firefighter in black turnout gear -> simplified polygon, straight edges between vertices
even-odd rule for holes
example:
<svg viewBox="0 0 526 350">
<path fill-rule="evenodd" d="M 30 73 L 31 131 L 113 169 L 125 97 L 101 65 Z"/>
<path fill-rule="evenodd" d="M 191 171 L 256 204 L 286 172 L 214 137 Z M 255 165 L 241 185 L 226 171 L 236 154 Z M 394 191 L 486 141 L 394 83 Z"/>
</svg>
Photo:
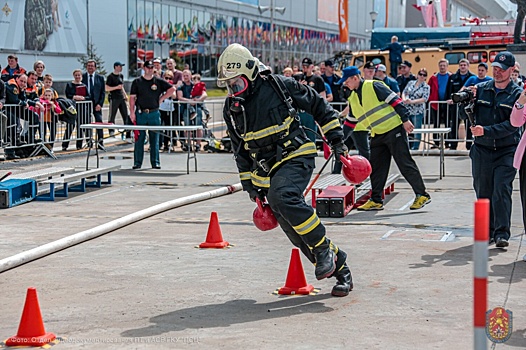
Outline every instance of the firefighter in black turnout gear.
<svg viewBox="0 0 526 350">
<path fill-rule="evenodd" d="M 298 247 L 315 266 L 315 275 L 318 280 L 334 276 L 337 281 L 332 290 L 333 296 L 346 296 L 353 287 L 351 272 L 346 263 L 347 255 L 325 236 L 325 228 L 311 206 L 307 205 L 303 196 L 314 169 L 317 152 L 315 144 L 309 140 L 300 124 L 296 109 L 301 109 L 314 116 L 330 143 L 337 159 L 348 152 L 342 141 L 343 133 L 335 111 L 328 105 L 324 99 L 308 86 L 297 83 L 294 79 L 272 75 L 268 69 L 244 47 L 238 44 L 231 44 L 224 51 L 218 60 L 218 86 L 227 87 L 229 94 L 226 100 L 223 115 L 230 135 L 243 189 L 248 192 L 252 201 L 259 197 L 263 201 L 267 200 L 279 224 L 294 246 Z"/>
</svg>

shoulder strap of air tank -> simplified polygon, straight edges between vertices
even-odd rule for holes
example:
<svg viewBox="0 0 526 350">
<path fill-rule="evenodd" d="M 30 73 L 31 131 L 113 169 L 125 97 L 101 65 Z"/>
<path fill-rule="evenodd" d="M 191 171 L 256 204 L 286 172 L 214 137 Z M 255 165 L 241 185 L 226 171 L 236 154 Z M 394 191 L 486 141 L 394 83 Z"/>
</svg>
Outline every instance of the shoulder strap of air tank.
<svg viewBox="0 0 526 350">
<path fill-rule="evenodd" d="M 284 83 L 279 76 L 277 76 L 274 74 L 269 74 L 268 77 L 271 85 L 278 94 L 282 97 L 284 102 L 287 106 L 290 116 L 297 120 L 299 118 L 297 110 L 291 105 L 293 101 L 291 96 L 287 88 Z"/>
</svg>

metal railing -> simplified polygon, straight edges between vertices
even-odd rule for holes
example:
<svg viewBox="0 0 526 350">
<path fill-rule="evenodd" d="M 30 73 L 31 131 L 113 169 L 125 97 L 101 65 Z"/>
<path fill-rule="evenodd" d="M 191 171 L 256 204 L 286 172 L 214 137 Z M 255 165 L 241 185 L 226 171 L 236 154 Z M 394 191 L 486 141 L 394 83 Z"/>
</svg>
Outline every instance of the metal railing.
<svg viewBox="0 0 526 350">
<path fill-rule="evenodd" d="M 448 104 L 447 101 L 429 101 L 426 116 L 425 115 L 422 128 L 437 128 L 442 127 L 451 128 L 451 131 L 445 139 L 445 144 L 452 149 L 456 149 L 459 143 L 466 142 L 467 148 L 469 148 L 469 143 L 473 142 L 473 138 L 470 129 L 469 121 L 468 120 L 463 109 L 463 105 L 452 104 Z M 439 137 L 437 134 L 433 134 L 428 141 L 427 145 L 433 147 L 439 143 Z M 464 124 L 464 135 L 461 135 L 460 128 Z M 433 108 L 435 105 L 436 109 Z"/>
<path fill-rule="evenodd" d="M 75 141 L 78 150 L 92 137 L 88 134 L 84 135 L 78 126 L 83 123 L 91 122 L 92 117 L 91 113 L 92 107 L 91 101 L 77 101 L 75 109 L 74 119 L 72 123 L 65 122 L 61 114 L 57 114 L 54 110 L 50 110 L 48 113 L 32 107 L 9 104 L 4 105 L 3 109 L 0 113 L 0 146 L 3 147 L 7 158 L 21 158 L 32 157 L 44 153 L 56 159 L 53 149 L 56 144 L 62 143 L 62 149 L 68 149 L 70 141 Z"/>
</svg>

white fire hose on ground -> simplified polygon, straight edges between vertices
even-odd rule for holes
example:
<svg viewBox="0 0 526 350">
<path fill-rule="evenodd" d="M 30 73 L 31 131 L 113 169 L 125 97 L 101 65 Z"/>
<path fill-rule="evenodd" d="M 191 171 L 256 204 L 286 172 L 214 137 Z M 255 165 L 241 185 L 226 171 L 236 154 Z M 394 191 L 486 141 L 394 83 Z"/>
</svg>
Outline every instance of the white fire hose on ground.
<svg viewBox="0 0 526 350">
<path fill-rule="evenodd" d="M 150 207 L 98 226 L 63 238 L 26 251 L 1 260 L 0 261 L 0 273 L 65 249 L 103 235 L 144 219 L 172 209 L 229 194 L 242 190 L 241 183 L 224 187 L 214 190 L 177 199 L 166 202 Z"/>
</svg>

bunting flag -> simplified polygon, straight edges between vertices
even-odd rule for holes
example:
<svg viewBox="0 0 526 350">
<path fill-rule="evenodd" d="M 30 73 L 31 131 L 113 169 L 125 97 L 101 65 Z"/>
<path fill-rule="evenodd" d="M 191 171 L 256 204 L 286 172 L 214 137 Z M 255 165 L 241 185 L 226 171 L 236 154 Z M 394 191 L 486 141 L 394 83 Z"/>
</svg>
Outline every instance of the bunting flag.
<svg viewBox="0 0 526 350">
<path fill-rule="evenodd" d="M 167 25 L 168 26 L 167 31 L 167 40 L 173 41 L 174 39 L 174 34 L 173 25 L 171 21 L 169 21 Z"/>
<path fill-rule="evenodd" d="M 338 11 L 339 24 L 340 42 L 343 43 L 347 43 L 348 41 L 348 0 L 339 0 Z"/>
<path fill-rule="evenodd" d="M 145 23 L 144 34 L 146 36 L 148 36 L 150 33 L 150 20 L 149 18 L 147 23 Z"/>
<path fill-rule="evenodd" d="M 162 28 L 158 20 L 156 20 L 156 25 L 157 29 L 156 31 L 155 38 L 159 40 L 163 40 L 163 35 Z"/>
<path fill-rule="evenodd" d="M 315 53 L 325 53 L 340 49 L 354 40 L 349 35 L 347 18 L 349 0 L 334 0 L 338 5 L 339 33 L 330 33 L 292 26 L 274 24 L 272 38 L 270 32 L 270 23 L 253 20 L 242 17 L 226 17 L 212 16 L 201 24 L 197 16 L 193 16 L 185 21 L 173 22 L 169 20 L 163 23 L 155 17 L 129 20 L 127 29 L 130 39 L 151 39 L 156 42 L 212 44 L 222 46 L 235 42 L 248 46 L 268 46 L 271 38 L 277 50 L 287 50 L 295 46 L 297 50 Z M 448 0 L 442 0 L 444 4 Z M 197 50 L 203 49 L 197 46 Z M 420 0 L 417 4 L 421 6 Z"/>
<path fill-rule="evenodd" d="M 129 35 L 135 34 L 135 31 L 133 23 L 134 19 L 133 16 L 128 27 L 128 31 Z"/>
</svg>

